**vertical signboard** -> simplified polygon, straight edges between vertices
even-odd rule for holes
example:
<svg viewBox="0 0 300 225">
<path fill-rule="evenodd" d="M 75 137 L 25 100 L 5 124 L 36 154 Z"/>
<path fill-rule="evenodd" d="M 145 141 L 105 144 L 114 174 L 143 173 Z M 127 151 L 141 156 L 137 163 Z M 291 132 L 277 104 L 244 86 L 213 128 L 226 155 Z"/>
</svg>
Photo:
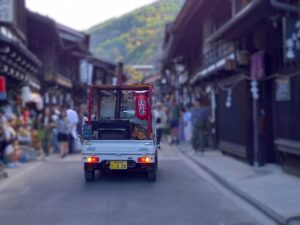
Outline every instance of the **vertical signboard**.
<svg viewBox="0 0 300 225">
<path fill-rule="evenodd" d="M 265 62 L 264 51 L 263 51 L 255 53 L 251 57 L 251 78 L 254 80 L 258 80 L 264 77 L 265 75 Z"/>
<path fill-rule="evenodd" d="M 93 83 L 93 74 L 94 68 L 93 64 L 89 63 L 88 64 L 88 77 L 87 84 L 90 85 Z"/>
<path fill-rule="evenodd" d="M 14 8 L 15 0 L 0 0 L 0 22 L 9 23 L 13 23 L 14 21 Z"/>
<path fill-rule="evenodd" d="M 4 76 L 0 76 L 0 100 L 6 100 L 7 96 L 6 87 L 6 78 Z"/>
<path fill-rule="evenodd" d="M 93 64 L 92 64 L 87 60 L 85 59 L 80 61 L 80 82 L 88 85 L 92 84 L 93 78 Z"/>
<path fill-rule="evenodd" d="M 288 78 L 280 78 L 276 79 L 276 101 L 281 102 L 290 101 L 291 99 L 291 80 Z"/>
<path fill-rule="evenodd" d="M 87 83 L 88 77 L 88 61 L 84 59 L 85 60 L 81 60 L 80 63 L 80 82 L 83 83 Z"/>
</svg>

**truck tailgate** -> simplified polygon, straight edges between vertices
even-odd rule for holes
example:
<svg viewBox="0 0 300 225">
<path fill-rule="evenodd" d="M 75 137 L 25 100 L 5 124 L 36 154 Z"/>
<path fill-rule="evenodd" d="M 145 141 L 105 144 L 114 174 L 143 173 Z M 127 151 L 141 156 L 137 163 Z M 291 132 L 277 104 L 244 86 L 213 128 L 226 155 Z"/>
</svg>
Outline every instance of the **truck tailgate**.
<svg viewBox="0 0 300 225">
<path fill-rule="evenodd" d="M 82 147 L 82 153 L 85 154 L 115 155 L 116 154 L 136 155 L 151 154 L 155 154 L 155 146 L 153 142 L 154 141 L 150 141 L 128 140 L 118 140 L 114 141 L 108 140 L 92 140 L 88 141 L 84 141 Z"/>
</svg>

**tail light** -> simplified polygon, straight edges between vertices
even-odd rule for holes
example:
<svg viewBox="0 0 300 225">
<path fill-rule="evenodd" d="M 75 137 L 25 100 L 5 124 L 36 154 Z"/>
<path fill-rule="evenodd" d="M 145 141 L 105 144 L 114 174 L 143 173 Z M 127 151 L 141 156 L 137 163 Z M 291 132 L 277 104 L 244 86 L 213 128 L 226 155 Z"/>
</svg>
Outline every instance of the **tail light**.
<svg viewBox="0 0 300 225">
<path fill-rule="evenodd" d="M 87 157 L 86 159 L 88 164 L 89 163 L 98 163 L 100 161 L 99 157 L 91 156 L 92 157 Z"/>
<path fill-rule="evenodd" d="M 147 156 L 143 157 L 138 158 L 138 162 L 141 163 L 151 163 L 152 162 L 152 158 Z"/>
</svg>

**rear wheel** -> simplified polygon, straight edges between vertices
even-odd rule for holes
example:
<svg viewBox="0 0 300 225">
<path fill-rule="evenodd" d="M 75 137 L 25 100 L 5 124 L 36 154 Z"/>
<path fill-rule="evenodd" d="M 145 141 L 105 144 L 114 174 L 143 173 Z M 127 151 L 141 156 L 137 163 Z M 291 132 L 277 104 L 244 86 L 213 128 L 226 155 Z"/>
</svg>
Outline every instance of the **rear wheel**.
<svg viewBox="0 0 300 225">
<path fill-rule="evenodd" d="M 95 179 L 95 170 L 90 170 L 92 171 L 85 171 L 85 178 L 86 182 L 93 182 Z"/>
<path fill-rule="evenodd" d="M 147 172 L 147 179 L 150 181 L 155 182 L 157 178 L 157 173 L 156 169 L 152 170 L 151 170 Z"/>
</svg>

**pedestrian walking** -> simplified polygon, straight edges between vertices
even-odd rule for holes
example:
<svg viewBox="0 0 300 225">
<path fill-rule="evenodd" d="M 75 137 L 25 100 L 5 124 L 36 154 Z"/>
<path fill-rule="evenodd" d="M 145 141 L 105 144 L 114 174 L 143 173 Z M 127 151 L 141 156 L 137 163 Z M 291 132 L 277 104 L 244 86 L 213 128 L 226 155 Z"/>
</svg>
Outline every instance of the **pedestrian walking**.
<svg viewBox="0 0 300 225">
<path fill-rule="evenodd" d="M 161 140 L 163 132 L 166 126 L 167 120 L 167 116 L 164 110 L 163 109 L 162 104 L 159 102 L 158 104 L 157 102 L 154 112 L 156 124 L 156 134 L 157 146 L 160 150 L 161 146 Z"/>
<path fill-rule="evenodd" d="M 201 101 L 200 99 L 196 99 L 194 103 L 194 107 L 191 112 L 192 114 L 193 132 L 192 141 L 192 145 L 194 149 L 194 150 L 198 151 L 200 150 L 203 154 L 205 147 L 205 135 L 207 122 L 209 113 L 209 111 L 208 107 L 202 106 L 201 105 Z"/>
<path fill-rule="evenodd" d="M 63 109 L 56 122 L 56 126 L 58 134 L 58 141 L 60 145 L 60 153 L 62 158 L 66 157 L 68 153 L 69 149 L 68 143 L 69 137 L 69 131 L 70 127 L 68 118 L 67 117 L 67 113 L 65 109 Z"/>
<path fill-rule="evenodd" d="M 51 110 L 47 107 L 46 106 L 43 112 L 39 117 L 38 122 L 38 130 L 40 137 L 42 145 L 43 153 L 44 151 L 45 159 L 47 160 L 50 154 L 51 144 L 53 132 L 52 130 L 54 126 L 54 122 L 51 115 L 50 111 Z"/>
<path fill-rule="evenodd" d="M 184 107 L 180 109 L 180 113 L 179 126 L 179 132 L 178 130 L 179 136 L 179 140 L 180 142 L 184 142 L 186 140 L 185 137 L 184 131 L 185 125 L 184 115 L 186 111 L 186 110 Z"/>
<path fill-rule="evenodd" d="M 69 106 L 67 112 L 66 110 L 67 116 L 67 117 L 69 125 L 68 143 L 69 152 L 70 154 L 74 153 L 74 142 L 77 137 L 77 127 L 79 120 L 78 113 Z"/>
<path fill-rule="evenodd" d="M 170 123 L 171 140 L 171 144 L 179 144 L 178 129 L 179 125 L 180 113 L 180 107 L 177 105 L 176 98 L 171 98 L 171 104 L 169 113 Z"/>
<path fill-rule="evenodd" d="M 183 117 L 184 119 L 184 133 L 185 141 L 190 142 L 192 139 L 192 115 L 191 110 L 192 106 L 190 105 L 188 105 L 187 108 L 186 112 L 185 112 Z"/>
<path fill-rule="evenodd" d="M 88 119 L 87 116 L 86 106 L 85 105 L 81 105 L 79 109 L 79 116 L 78 114 L 79 121 L 77 125 L 77 135 L 78 133 L 81 138 L 83 130 L 84 125 Z"/>
<path fill-rule="evenodd" d="M 58 132 L 56 127 L 55 126 L 52 130 L 52 139 L 51 144 L 52 142 L 53 148 L 55 153 L 60 153 L 60 148 L 58 140 Z M 57 107 L 53 107 L 52 110 L 52 120 L 56 122 L 59 117 L 60 113 Z"/>
</svg>

